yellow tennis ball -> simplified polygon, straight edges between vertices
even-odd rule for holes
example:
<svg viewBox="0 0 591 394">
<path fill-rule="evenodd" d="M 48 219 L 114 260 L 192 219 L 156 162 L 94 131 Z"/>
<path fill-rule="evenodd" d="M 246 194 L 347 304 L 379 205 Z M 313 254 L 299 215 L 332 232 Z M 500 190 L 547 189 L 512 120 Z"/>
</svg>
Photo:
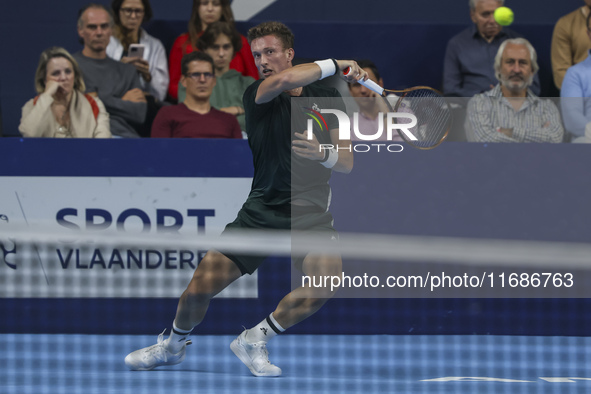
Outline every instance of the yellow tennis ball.
<svg viewBox="0 0 591 394">
<path fill-rule="evenodd" d="M 508 26 L 512 24 L 514 20 L 514 14 L 513 12 L 510 8 L 502 6 L 504 7 L 498 7 L 494 12 L 494 17 L 497 23 L 502 26 Z"/>
</svg>

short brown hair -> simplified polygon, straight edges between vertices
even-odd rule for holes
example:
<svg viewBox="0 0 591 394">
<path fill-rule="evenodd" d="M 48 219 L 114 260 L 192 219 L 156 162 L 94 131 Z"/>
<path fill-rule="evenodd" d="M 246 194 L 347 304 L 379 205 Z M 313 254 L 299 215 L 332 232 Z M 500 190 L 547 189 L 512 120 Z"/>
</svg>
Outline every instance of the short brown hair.
<svg viewBox="0 0 591 394">
<path fill-rule="evenodd" d="M 247 34 L 249 44 L 251 44 L 253 40 L 266 36 L 273 35 L 282 42 L 284 50 L 290 49 L 294 47 L 294 36 L 292 32 L 285 24 L 278 22 L 264 22 L 250 29 Z"/>
<path fill-rule="evenodd" d="M 197 48 L 202 51 L 203 51 L 213 46 L 215 42 L 220 35 L 226 35 L 230 39 L 234 53 L 239 52 L 242 47 L 242 42 L 240 34 L 233 25 L 226 22 L 217 21 L 209 25 L 197 41 Z"/>
<path fill-rule="evenodd" d="M 61 57 L 66 59 L 71 63 L 74 74 L 74 90 L 85 92 L 86 88 L 81 71 L 77 62 L 67 50 L 61 47 L 51 47 L 42 52 L 35 75 L 35 90 L 40 94 L 45 91 L 47 75 L 47 63 L 53 58 Z"/>
<path fill-rule="evenodd" d="M 181 61 L 181 69 L 182 75 L 187 76 L 189 67 L 189 63 L 196 61 L 201 61 L 209 63 L 213 72 L 215 71 L 214 62 L 211 56 L 204 52 L 198 51 L 194 51 L 190 53 L 185 55 L 184 55 Z"/>
</svg>

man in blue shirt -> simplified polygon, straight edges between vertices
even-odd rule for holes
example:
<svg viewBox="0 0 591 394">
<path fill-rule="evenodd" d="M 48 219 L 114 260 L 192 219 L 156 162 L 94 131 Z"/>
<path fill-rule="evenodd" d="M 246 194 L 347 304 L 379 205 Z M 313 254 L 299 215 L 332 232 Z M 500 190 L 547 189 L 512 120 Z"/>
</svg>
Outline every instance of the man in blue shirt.
<svg viewBox="0 0 591 394">
<path fill-rule="evenodd" d="M 495 56 L 502 42 L 510 38 L 523 37 L 511 29 L 503 28 L 494 20 L 494 11 L 504 4 L 504 0 L 470 0 L 470 14 L 474 25 L 455 36 L 449 41 L 446 51 L 444 62 L 443 91 L 446 96 L 461 97 L 470 97 L 489 90 L 497 84 L 493 65 Z M 536 95 L 540 95 L 540 84 L 538 76 L 536 75 L 531 89 Z"/>
<path fill-rule="evenodd" d="M 584 61 L 568 68 L 562 84 L 561 95 L 561 105 L 565 127 L 575 138 L 572 142 L 591 142 L 591 54 Z M 591 40 L 591 28 L 589 27 L 591 22 L 591 12 L 586 20 L 587 28 L 587 34 Z M 589 124 L 590 130 L 586 138 L 585 136 L 586 126 Z"/>
</svg>

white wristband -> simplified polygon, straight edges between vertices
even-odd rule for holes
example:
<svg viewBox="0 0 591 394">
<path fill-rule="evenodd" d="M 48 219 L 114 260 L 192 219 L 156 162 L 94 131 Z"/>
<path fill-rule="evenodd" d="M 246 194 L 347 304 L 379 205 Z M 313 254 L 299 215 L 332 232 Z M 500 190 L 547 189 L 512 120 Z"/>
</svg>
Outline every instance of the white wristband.
<svg viewBox="0 0 591 394">
<path fill-rule="evenodd" d="M 320 79 L 323 79 L 327 77 L 331 76 L 335 74 L 337 70 L 336 69 L 335 62 L 331 59 L 327 59 L 325 60 L 315 61 L 314 63 L 318 65 L 321 69 L 321 75 Z"/>
<path fill-rule="evenodd" d="M 338 160 L 338 152 L 336 149 L 332 148 L 328 150 L 327 151 L 328 155 L 324 161 L 321 161 L 321 163 L 324 167 L 329 168 L 333 168 L 337 162 Z"/>
</svg>

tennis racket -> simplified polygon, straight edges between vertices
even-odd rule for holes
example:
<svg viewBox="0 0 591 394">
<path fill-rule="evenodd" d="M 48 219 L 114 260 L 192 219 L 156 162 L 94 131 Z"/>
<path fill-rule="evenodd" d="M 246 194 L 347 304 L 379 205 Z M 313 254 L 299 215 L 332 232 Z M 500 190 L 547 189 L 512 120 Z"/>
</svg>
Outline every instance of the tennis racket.
<svg viewBox="0 0 591 394">
<path fill-rule="evenodd" d="M 415 148 L 423 150 L 433 149 L 442 143 L 447 137 L 452 124 L 452 115 L 450 107 L 440 92 L 430 87 L 424 86 L 419 86 L 401 90 L 389 90 L 383 88 L 373 81 L 369 80 L 357 82 L 373 91 L 382 97 L 390 111 L 395 112 L 411 113 L 415 115 L 417 119 L 417 125 L 409 130 L 411 133 L 411 136 L 399 129 L 396 130 L 403 140 Z M 388 93 L 397 94 L 398 98 L 393 109 L 388 99 L 387 100 Z M 342 71 L 346 77 L 351 71 L 349 67 Z M 404 121 L 394 118 L 393 121 L 398 124 L 404 124 Z"/>
</svg>

